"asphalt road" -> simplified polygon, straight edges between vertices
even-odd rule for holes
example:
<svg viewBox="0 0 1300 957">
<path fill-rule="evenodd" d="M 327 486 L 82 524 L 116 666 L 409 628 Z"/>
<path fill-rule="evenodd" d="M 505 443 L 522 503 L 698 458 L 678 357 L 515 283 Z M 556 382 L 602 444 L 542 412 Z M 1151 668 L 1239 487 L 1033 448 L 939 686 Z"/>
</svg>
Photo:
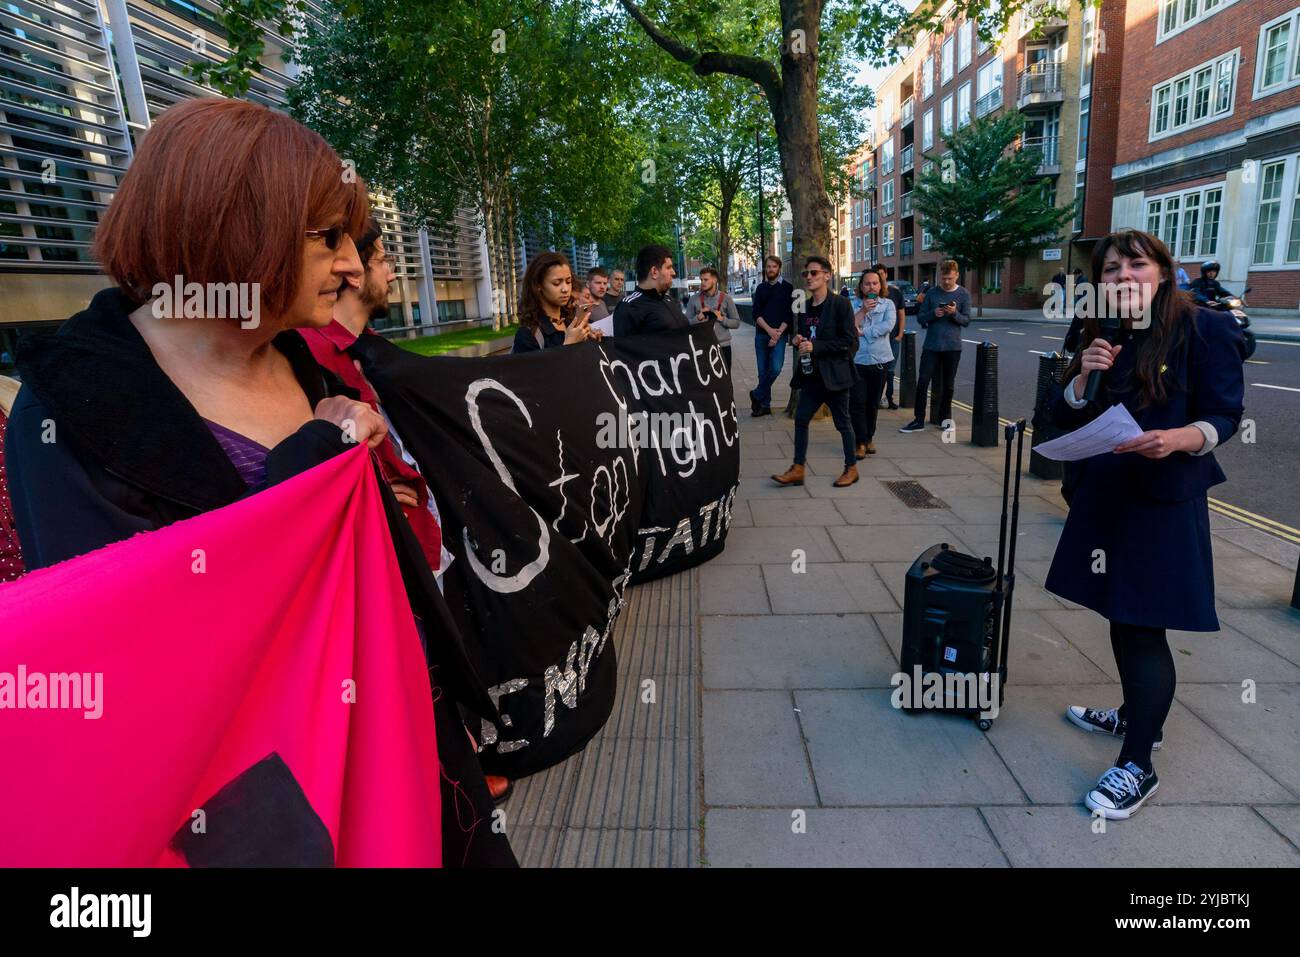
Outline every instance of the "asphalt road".
<svg viewBox="0 0 1300 957">
<path fill-rule="evenodd" d="M 1245 367 L 1246 391 L 1243 430 L 1215 451 L 1229 480 L 1211 490 L 1211 498 L 1224 504 L 1220 511 L 1245 510 L 1238 517 L 1257 525 L 1271 526 L 1274 534 L 1300 544 L 1300 445 L 1300 342 L 1259 342 L 1256 353 Z M 987 340 L 999 345 L 999 413 L 1004 418 L 1032 417 L 1040 353 L 1061 349 L 1066 325 L 1033 321 L 1008 322 L 972 320 L 957 377 L 956 399 L 969 404 L 973 396 L 976 343 Z M 1249 420 L 1255 423 L 1253 444 L 1243 441 Z M 915 316 L 909 316 L 908 329 L 917 329 Z"/>
</svg>

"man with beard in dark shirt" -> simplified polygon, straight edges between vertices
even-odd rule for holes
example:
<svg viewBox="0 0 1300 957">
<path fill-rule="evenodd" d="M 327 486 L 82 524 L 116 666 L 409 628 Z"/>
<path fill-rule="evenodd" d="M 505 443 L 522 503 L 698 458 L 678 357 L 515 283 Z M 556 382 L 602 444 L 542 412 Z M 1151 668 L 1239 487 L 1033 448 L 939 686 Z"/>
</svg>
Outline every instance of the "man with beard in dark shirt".
<svg viewBox="0 0 1300 957">
<path fill-rule="evenodd" d="M 650 245 L 640 249 L 636 260 L 637 288 L 620 301 L 613 315 L 615 337 L 689 328 L 689 322 L 677 302 L 666 295 L 676 275 L 671 252 L 663 245 Z"/>
</svg>

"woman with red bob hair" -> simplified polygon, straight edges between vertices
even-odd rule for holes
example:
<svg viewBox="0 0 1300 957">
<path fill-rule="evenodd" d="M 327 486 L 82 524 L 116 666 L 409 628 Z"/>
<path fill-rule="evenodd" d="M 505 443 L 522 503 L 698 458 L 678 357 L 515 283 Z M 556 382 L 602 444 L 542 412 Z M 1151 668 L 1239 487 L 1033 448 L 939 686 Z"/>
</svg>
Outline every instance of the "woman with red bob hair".
<svg viewBox="0 0 1300 957">
<path fill-rule="evenodd" d="M 317 364 L 297 329 L 327 326 L 344 277 L 362 270 L 354 241 L 363 231 L 370 211 L 366 189 L 321 136 L 281 113 L 246 101 L 213 99 L 187 101 L 162 112 L 144 137 L 95 236 L 95 254 L 112 283 L 54 334 L 28 338 L 17 347 L 17 365 L 23 384 L 10 416 L 4 454 L 23 560 L 28 569 L 39 568 L 228 504 L 306 470 L 354 446 L 344 440 L 345 421 L 356 440 L 374 447 L 386 437 L 384 419 Z M 380 483 L 393 541 L 431 666 L 439 679 L 434 710 L 444 782 L 443 858 L 447 864 L 515 864 L 505 837 L 490 833 L 491 800 L 456 710 L 457 702 L 484 716 L 493 712 L 418 545 L 387 485 Z M 42 442 L 43 422 L 57 422 L 58 442 Z"/>
</svg>

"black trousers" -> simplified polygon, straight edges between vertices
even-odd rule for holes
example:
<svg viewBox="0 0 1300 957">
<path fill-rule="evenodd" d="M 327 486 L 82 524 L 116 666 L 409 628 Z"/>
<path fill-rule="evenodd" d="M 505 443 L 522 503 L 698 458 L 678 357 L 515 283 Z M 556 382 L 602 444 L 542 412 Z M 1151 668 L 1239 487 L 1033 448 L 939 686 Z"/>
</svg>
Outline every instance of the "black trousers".
<svg viewBox="0 0 1300 957">
<path fill-rule="evenodd" d="M 842 439 L 845 466 L 856 465 L 856 460 L 853 429 L 850 423 L 849 409 L 850 389 L 828 390 L 815 370 L 812 375 L 797 374 L 796 381 L 799 392 L 799 400 L 795 415 L 794 450 L 794 463 L 805 464 L 809 440 L 809 424 L 820 406 L 825 403 L 831 413 L 833 422 Z"/>
<path fill-rule="evenodd" d="M 1120 675 L 1124 701 L 1119 709 L 1120 717 L 1128 721 L 1127 731 L 1117 764 L 1121 766 L 1130 760 L 1146 771 L 1150 771 L 1152 746 L 1162 728 L 1172 706 L 1176 682 L 1175 664 L 1168 644 L 1166 630 L 1162 629 L 1111 622 L 1110 631 L 1112 649 Z"/>
<path fill-rule="evenodd" d="M 872 442 L 877 424 L 880 399 L 886 383 L 892 376 L 892 363 L 879 365 L 858 365 L 857 369 L 861 377 L 852 388 L 850 396 L 850 411 L 856 443 L 862 445 Z"/>
<path fill-rule="evenodd" d="M 924 421 L 928 395 L 932 378 L 938 374 L 940 387 L 940 397 L 938 405 L 938 415 L 940 422 L 951 418 L 957 368 L 961 358 L 961 352 L 957 350 L 945 351 L 923 350 L 920 363 L 916 388 L 915 415 L 916 420 Z"/>
</svg>

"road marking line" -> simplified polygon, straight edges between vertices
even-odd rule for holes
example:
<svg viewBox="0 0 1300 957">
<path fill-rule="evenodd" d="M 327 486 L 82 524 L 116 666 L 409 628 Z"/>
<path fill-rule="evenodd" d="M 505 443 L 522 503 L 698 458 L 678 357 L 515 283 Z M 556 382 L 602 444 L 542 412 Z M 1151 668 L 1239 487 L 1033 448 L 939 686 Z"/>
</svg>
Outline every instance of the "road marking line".
<svg viewBox="0 0 1300 957">
<path fill-rule="evenodd" d="M 1246 362 L 1250 364 L 1269 364 L 1268 361 L 1261 360 L 1247 359 Z"/>
<path fill-rule="evenodd" d="M 1257 342 L 1271 344 L 1291 346 L 1300 346 L 1300 342 L 1295 341 L 1261 338 L 1257 338 Z"/>
<path fill-rule="evenodd" d="M 1300 388 L 1282 386 L 1259 383 L 1249 383 L 1253 386 L 1284 391 L 1287 391 L 1300 393 Z"/>
<path fill-rule="evenodd" d="M 1220 508 L 1224 514 L 1228 514 L 1230 509 L 1234 517 L 1240 517 L 1244 520 L 1249 519 L 1271 526 L 1284 532 L 1300 536 L 1300 530 L 1248 510 L 1217 499 L 1209 498 L 1208 500 Z"/>
<path fill-rule="evenodd" d="M 979 327 L 978 331 L 990 332 L 995 331 L 991 328 L 989 328 Z"/>
<path fill-rule="evenodd" d="M 1063 337 L 1058 336 L 1050 336 L 1044 335 L 1039 338 L 1055 341 Z"/>
<path fill-rule="evenodd" d="M 1011 330 L 1006 330 L 1007 334 L 1023 336 L 1027 334 L 1026 333 L 1010 331 Z"/>
<path fill-rule="evenodd" d="M 971 340 L 962 338 L 962 342 L 967 343 L 979 345 L 982 342 L 978 340 Z"/>
<path fill-rule="evenodd" d="M 1244 524 L 1293 544 L 1300 544 L 1300 534 L 1292 534 L 1259 522 L 1254 521 L 1235 512 L 1224 509 L 1217 500 L 1209 499 L 1209 506 L 1210 510 Z"/>
<path fill-rule="evenodd" d="M 1038 350 L 1034 350 L 1030 349 L 1032 350 L 1027 350 L 1029 353 L 1038 355 L 1043 356 L 1049 355 L 1050 353 Z"/>
</svg>

